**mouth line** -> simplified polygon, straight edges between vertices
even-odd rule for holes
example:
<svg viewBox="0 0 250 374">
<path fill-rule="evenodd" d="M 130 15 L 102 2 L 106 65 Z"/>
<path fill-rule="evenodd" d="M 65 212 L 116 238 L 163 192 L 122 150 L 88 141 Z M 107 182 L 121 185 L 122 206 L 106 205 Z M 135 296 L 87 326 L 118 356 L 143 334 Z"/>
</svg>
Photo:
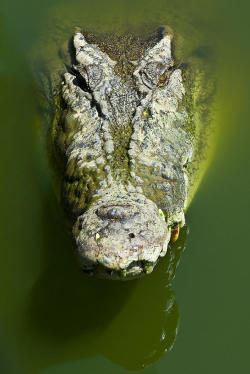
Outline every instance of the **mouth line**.
<svg viewBox="0 0 250 374">
<path fill-rule="evenodd" d="M 100 263 L 96 264 L 93 268 L 89 269 L 86 269 L 82 268 L 82 271 L 86 274 L 90 276 L 96 275 L 100 277 L 100 278 L 117 279 L 122 280 L 135 279 L 151 273 L 158 262 L 158 258 L 155 262 L 151 262 L 144 260 L 142 260 L 132 261 L 126 268 L 117 270 L 118 269 L 111 269 L 107 267 Z M 135 273 L 130 270 L 135 269 L 141 270 Z"/>
</svg>

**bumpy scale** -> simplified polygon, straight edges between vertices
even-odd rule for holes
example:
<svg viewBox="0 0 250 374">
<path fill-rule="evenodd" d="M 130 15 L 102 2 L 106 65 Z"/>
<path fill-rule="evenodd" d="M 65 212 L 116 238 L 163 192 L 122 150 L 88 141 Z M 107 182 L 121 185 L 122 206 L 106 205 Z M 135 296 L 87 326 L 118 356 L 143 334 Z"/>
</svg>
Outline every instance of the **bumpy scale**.
<svg viewBox="0 0 250 374">
<path fill-rule="evenodd" d="M 74 37 L 75 57 L 76 63 L 72 68 L 72 72 L 64 75 L 62 94 L 67 107 L 67 112 L 64 118 L 63 126 L 68 128 L 70 135 L 70 141 L 66 150 L 67 162 L 64 187 L 64 197 L 74 218 L 73 233 L 77 255 L 84 270 L 89 273 L 95 273 L 112 278 L 130 278 L 152 271 L 159 258 L 165 255 L 171 236 L 171 228 L 184 225 L 184 211 L 187 200 L 188 180 L 185 169 L 192 155 L 192 146 L 189 134 L 184 128 L 188 116 L 183 103 L 184 89 L 181 69 L 175 69 L 171 53 L 171 35 L 165 34 L 155 46 L 148 49 L 138 61 L 131 62 L 134 66 L 133 72 L 125 78 L 116 71 L 116 63 L 95 44 L 88 44 L 83 35 L 78 31 Z"/>
</svg>

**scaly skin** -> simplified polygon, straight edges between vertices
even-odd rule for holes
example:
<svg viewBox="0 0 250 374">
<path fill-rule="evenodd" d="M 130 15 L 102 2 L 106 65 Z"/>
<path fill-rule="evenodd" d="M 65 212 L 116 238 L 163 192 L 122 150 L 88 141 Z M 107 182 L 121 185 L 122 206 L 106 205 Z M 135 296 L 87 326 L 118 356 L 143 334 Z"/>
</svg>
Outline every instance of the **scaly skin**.
<svg viewBox="0 0 250 374">
<path fill-rule="evenodd" d="M 188 180 L 185 170 L 192 155 L 192 144 L 189 132 L 185 127 L 188 115 L 182 102 L 185 91 L 182 81 L 181 69 L 175 69 L 171 51 L 171 34 L 163 33 L 159 41 L 152 47 L 147 49 L 138 61 L 126 61 L 134 66 L 129 72 L 120 73 L 116 67 L 117 63 L 96 45 L 88 43 L 79 31 L 74 36 L 75 57 L 76 63 L 72 68 L 72 72 L 65 73 L 62 85 L 62 97 L 67 107 L 60 124 L 65 131 L 58 132 L 57 144 L 63 144 L 62 149 L 66 157 L 65 177 L 63 179 L 63 199 L 74 221 L 73 235 L 76 246 L 76 251 L 82 267 L 87 272 L 113 278 L 130 278 L 152 271 L 159 258 L 165 255 L 171 234 L 171 227 L 177 224 L 184 226 L 184 210 L 187 202 Z M 61 139 L 67 132 L 67 139 Z"/>
<path fill-rule="evenodd" d="M 53 152 L 61 173 L 59 197 L 70 219 L 77 256 L 84 271 L 114 279 L 127 279 L 150 273 L 160 257 L 165 256 L 171 235 L 171 228 L 184 225 L 184 213 L 194 194 L 205 168 L 200 166 L 206 161 L 209 116 L 204 117 L 204 112 L 209 113 L 206 103 L 212 91 L 200 69 L 201 64 L 194 60 L 190 68 L 183 70 L 175 66 L 171 50 L 172 34 L 167 30 L 161 29 L 143 44 L 141 39 L 126 35 L 113 43 L 111 39 L 101 40 L 97 38 L 98 47 L 94 35 L 77 31 L 73 39 L 74 48 L 60 54 L 67 62 L 68 68 L 58 89 L 58 79 L 63 71 L 62 63 L 50 61 L 50 72 L 45 74 L 48 83 L 45 88 L 54 116 L 51 134 Z M 71 53 L 72 68 L 68 60 Z M 42 77 L 42 84 L 47 81 Z"/>
</svg>

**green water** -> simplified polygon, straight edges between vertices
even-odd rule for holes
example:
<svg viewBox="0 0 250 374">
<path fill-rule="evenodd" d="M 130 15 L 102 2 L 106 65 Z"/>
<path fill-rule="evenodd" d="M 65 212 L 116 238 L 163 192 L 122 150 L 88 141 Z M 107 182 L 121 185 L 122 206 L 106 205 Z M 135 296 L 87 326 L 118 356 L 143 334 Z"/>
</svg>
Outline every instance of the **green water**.
<svg viewBox="0 0 250 374">
<path fill-rule="evenodd" d="M 1 297 L 0 320 L 0 373 L 78 374 L 123 373 L 140 371 L 147 374 L 249 373 L 250 303 L 249 295 L 250 273 L 249 219 L 250 197 L 250 131 L 249 120 L 250 94 L 249 3 L 245 1 L 206 0 L 110 1 L 93 0 L 71 1 L 4 1 L 0 4 L 0 88 L 1 124 L 0 147 L 1 172 L 0 195 L 1 228 L 0 293 Z M 37 129 L 39 125 L 30 64 L 28 56 L 41 37 L 48 35 L 48 45 L 53 46 L 52 27 L 47 21 L 52 13 L 56 19 L 56 29 L 59 35 L 69 32 L 75 25 L 98 30 L 169 23 L 177 34 L 183 35 L 184 50 L 188 53 L 202 45 L 201 51 L 213 51 L 217 58 L 211 58 L 210 52 L 205 52 L 204 57 L 217 72 L 217 88 L 215 122 L 219 135 L 214 158 L 187 213 L 187 228 L 183 229 L 179 239 L 152 275 L 140 280 L 122 283 L 88 279 L 81 274 L 73 258 L 70 246 L 51 185 L 47 163 Z M 175 280 L 170 284 L 180 259 Z M 67 15 L 67 27 L 61 22 Z"/>
</svg>

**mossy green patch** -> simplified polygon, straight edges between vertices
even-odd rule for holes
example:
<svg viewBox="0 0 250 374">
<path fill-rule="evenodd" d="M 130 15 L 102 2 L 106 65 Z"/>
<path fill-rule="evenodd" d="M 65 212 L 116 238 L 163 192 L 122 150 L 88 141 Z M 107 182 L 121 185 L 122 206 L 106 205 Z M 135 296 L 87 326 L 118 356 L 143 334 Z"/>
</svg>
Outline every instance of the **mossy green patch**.
<svg viewBox="0 0 250 374">
<path fill-rule="evenodd" d="M 133 132 L 133 128 L 131 124 L 132 123 L 123 124 L 116 127 L 116 124 L 111 124 L 110 128 L 110 132 L 113 139 L 114 147 L 114 151 L 112 155 L 112 163 L 110 164 L 113 175 L 121 180 L 126 180 L 131 177 L 129 175 L 130 167 L 128 153 L 129 145 L 131 136 Z"/>
</svg>

